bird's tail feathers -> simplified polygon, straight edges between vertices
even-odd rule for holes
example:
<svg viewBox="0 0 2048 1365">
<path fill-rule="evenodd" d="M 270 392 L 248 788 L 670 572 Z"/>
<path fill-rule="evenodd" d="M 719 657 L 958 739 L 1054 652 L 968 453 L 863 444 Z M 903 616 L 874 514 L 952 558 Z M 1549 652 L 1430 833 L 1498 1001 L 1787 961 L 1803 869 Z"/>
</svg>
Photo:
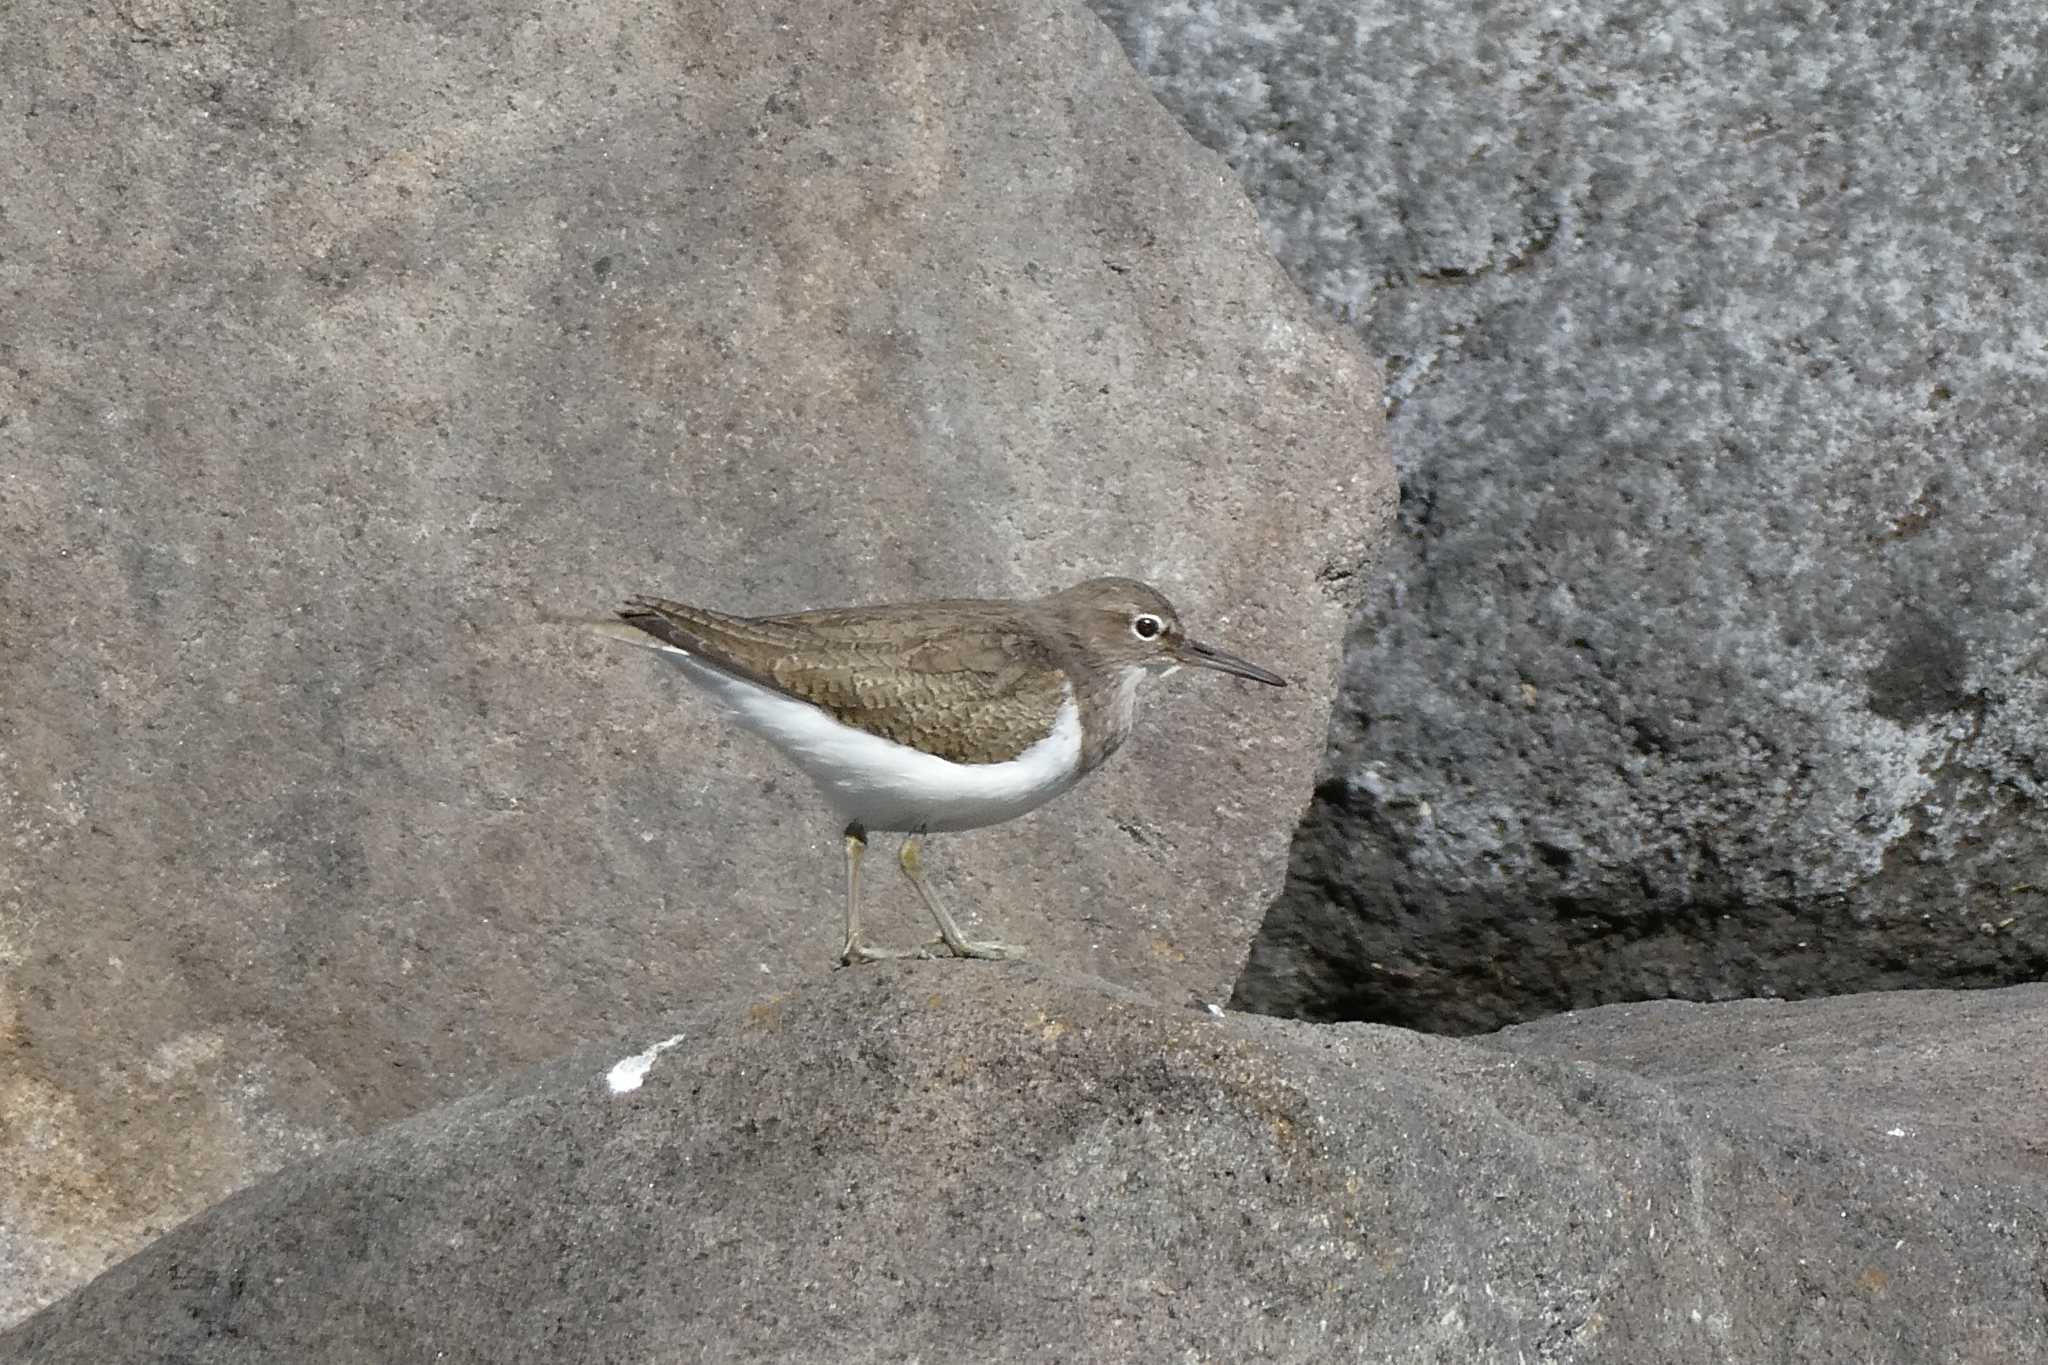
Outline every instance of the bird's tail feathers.
<svg viewBox="0 0 2048 1365">
<path fill-rule="evenodd" d="M 624 619 L 605 619 L 586 620 L 580 623 L 596 633 L 617 643 L 664 652 L 686 653 L 673 644 L 658 638 Z"/>
</svg>

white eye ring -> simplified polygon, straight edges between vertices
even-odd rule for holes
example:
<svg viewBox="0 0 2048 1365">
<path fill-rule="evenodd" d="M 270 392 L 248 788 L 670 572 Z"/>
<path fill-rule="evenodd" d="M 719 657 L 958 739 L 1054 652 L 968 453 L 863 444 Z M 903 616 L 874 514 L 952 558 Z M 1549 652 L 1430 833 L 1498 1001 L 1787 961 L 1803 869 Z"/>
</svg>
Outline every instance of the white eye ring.
<svg viewBox="0 0 2048 1365">
<path fill-rule="evenodd" d="M 1157 616 L 1147 613 L 1140 613 L 1132 619 L 1131 628 L 1133 635 L 1142 640 L 1150 641 L 1158 638 L 1165 630 L 1164 622 Z"/>
</svg>

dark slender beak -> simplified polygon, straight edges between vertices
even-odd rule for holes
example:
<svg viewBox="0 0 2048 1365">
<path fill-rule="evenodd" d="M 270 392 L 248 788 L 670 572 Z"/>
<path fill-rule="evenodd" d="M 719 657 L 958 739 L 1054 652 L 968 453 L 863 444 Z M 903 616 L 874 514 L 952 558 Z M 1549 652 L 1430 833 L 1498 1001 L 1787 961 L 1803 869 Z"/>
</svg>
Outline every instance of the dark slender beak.
<svg viewBox="0 0 2048 1365">
<path fill-rule="evenodd" d="M 1211 669 L 1275 686 L 1287 686 L 1286 680 L 1270 671 L 1235 656 L 1193 639 L 1183 640 L 1178 653 L 1179 661 L 1187 665 Z"/>
</svg>

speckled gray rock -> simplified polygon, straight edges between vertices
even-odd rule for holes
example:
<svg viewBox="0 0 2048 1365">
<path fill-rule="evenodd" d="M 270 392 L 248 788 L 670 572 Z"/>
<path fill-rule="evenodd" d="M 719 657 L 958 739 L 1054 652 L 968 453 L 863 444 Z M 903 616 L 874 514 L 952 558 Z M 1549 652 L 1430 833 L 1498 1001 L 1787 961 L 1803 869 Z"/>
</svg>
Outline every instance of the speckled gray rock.
<svg viewBox="0 0 2048 1365">
<path fill-rule="evenodd" d="M 2022 1364 L 2048 1358 L 2048 1175 L 2038 1143 L 2048 1112 L 2036 1059 L 2048 1044 L 2048 989 L 1772 1005 L 1628 1007 L 1474 1042 L 1165 1007 L 1037 972 L 913 964 L 698 1009 L 295 1167 L 227 1201 L 0 1339 L 0 1360 L 51 1365 L 271 1362 L 1006 1361 L 1745 1362 Z M 643 1067 L 640 1087 L 616 1094 L 609 1078 L 630 1055 Z"/>
<path fill-rule="evenodd" d="M 0 56 L 0 980 L 0 1319 L 21 1313 L 262 1171 L 693 999 L 824 975 L 837 949 L 839 833 L 819 798 L 762 743 L 727 730 L 673 672 L 564 623 L 650 590 L 746 612 L 945 594 L 1037 592 L 1105 571 L 1157 580 L 1202 632 L 1295 678 L 1288 693 L 1187 676 L 1155 689 L 1135 743 L 1091 783 L 1023 823 L 936 844 L 933 870 L 964 918 L 1061 964 L 1169 994 L 1226 992 L 1270 895 L 1313 780 L 1350 593 L 1393 513 L 1375 369 L 1342 330 L 1318 321 L 1268 253 L 1228 169 L 1174 126 L 1088 12 L 1050 1 L 786 10 L 669 0 L 575 0 L 522 10 L 389 0 L 336 7 L 14 0 Z M 894 874 L 873 877 L 869 918 L 882 942 L 924 937 L 922 916 Z"/>
<path fill-rule="evenodd" d="M 1400 547 L 1350 646 L 1326 781 L 1237 996 L 1251 1007 L 1466 1031 L 1583 1004 L 1670 994 L 1705 998 L 2031 980 L 2048 972 L 2048 434 L 2039 400 L 2048 365 L 2047 19 L 2031 2 L 1783 10 L 1736 5 L 1303 3 L 1154 6 L 1099 0 L 1156 91 L 1244 176 L 1278 251 L 1314 295 L 1356 321 L 1389 368 L 1392 444 L 1404 474 Z"/>
</svg>

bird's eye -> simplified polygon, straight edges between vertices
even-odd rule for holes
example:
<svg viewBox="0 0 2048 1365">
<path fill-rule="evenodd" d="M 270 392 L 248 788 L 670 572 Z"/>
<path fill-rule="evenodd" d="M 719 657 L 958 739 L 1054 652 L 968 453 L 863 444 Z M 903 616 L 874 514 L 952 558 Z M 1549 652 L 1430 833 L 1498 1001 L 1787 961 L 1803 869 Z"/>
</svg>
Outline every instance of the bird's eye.
<svg viewBox="0 0 2048 1365">
<path fill-rule="evenodd" d="M 1131 627 L 1134 635 L 1143 640 L 1153 640 L 1164 632 L 1164 624 L 1159 617 L 1149 614 L 1139 614 L 1133 618 Z"/>
</svg>

